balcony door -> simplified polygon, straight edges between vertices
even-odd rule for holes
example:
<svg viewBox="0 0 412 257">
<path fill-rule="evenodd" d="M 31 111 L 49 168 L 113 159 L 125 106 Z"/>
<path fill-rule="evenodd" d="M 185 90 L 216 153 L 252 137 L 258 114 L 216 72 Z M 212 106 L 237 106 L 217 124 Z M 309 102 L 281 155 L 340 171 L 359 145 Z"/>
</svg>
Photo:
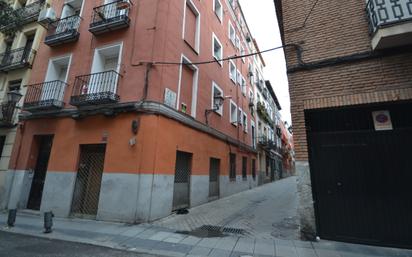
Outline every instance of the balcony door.
<svg viewBox="0 0 412 257">
<path fill-rule="evenodd" d="M 55 99 L 53 100 L 63 101 L 65 89 L 65 84 L 67 80 L 68 74 L 69 65 L 71 60 L 71 55 L 67 56 L 50 59 L 49 62 L 44 85 L 43 85 L 41 93 L 40 100 L 50 100 Z"/>
<path fill-rule="evenodd" d="M 60 19 L 62 20 L 58 23 L 55 34 L 63 33 L 67 31 L 70 31 L 74 29 L 77 29 L 79 20 L 77 18 L 81 13 L 83 2 L 82 0 L 66 0 L 62 10 L 62 13 Z M 73 18 L 69 17 L 73 16 Z"/>
<path fill-rule="evenodd" d="M 104 16 L 105 20 L 111 19 L 125 14 L 126 13 L 126 9 L 118 9 L 118 5 L 113 3 L 119 2 L 119 0 L 105 0 L 104 3 L 103 14 L 103 18 Z M 126 0 L 125 2 L 127 2 Z"/>
<path fill-rule="evenodd" d="M 87 89 L 87 93 L 89 94 L 107 92 L 116 92 L 117 88 L 118 73 L 120 68 L 121 50 L 122 46 L 120 44 L 118 45 L 97 49 L 96 49 L 94 55 L 91 74 L 88 85 Z"/>
</svg>

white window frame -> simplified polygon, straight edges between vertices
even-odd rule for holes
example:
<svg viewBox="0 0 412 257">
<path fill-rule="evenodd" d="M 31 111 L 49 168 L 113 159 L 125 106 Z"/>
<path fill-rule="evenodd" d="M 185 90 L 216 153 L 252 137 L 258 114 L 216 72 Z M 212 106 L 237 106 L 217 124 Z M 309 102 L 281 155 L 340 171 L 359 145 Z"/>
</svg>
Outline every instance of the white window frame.
<svg viewBox="0 0 412 257">
<path fill-rule="evenodd" d="M 242 76 L 241 72 L 237 69 L 236 72 L 236 81 L 239 86 L 241 86 Z"/>
<path fill-rule="evenodd" d="M 212 81 L 211 99 L 211 109 L 213 109 L 215 108 L 214 103 L 214 92 L 216 88 L 221 94 L 223 98 L 224 94 L 223 91 L 216 82 Z M 223 105 L 221 105 L 219 109 L 214 111 L 216 113 L 220 115 L 221 116 L 223 116 Z"/>
<path fill-rule="evenodd" d="M 221 24 L 223 21 L 223 6 L 220 0 L 213 0 L 213 10 L 220 22 Z M 218 2 L 220 6 L 220 11 L 218 14 L 216 7 L 216 2 Z"/>
<path fill-rule="evenodd" d="M 242 116 L 244 126 L 243 129 L 244 132 L 247 133 L 248 133 L 248 117 L 246 113 L 247 112 L 243 112 L 243 118 Z"/>
<path fill-rule="evenodd" d="M 243 63 L 246 63 L 246 58 L 244 56 L 246 53 L 245 49 L 242 43 L 240 43 L 240 53 L 242 57 L 242 59 L 241 57 Z"/>
<path fill-rule="evenodd" d="M 229 114 L 230 118 L 230 123 L 235 126 L 237 127 L 238 120 L 237 122 L 238 111 L 237 104 L 232 100 L 230 100 L 229 104 L 230 116 Z M 233 117 L 232 109 L 232 105 L 236 111 L 235 117 Z"/>
<path fill-rule="evenodd" d="M 192 64 L 193 62 L 184 55 L 182 53 L 181 58 L 181 63 L 185 63 L 194 71 L 193 80 L 192 95 L 191 112 L 191 116 L 195 118 L 196 118 L 197 99 L 198 89 L 198 83 L 199 71 L 198 67 Z M 179 110 L 180 104 L 181 83 L 182 81 L 182 73 L 183 65 L 180 65 L 179 72 L 178 90 L 177 94 L 176 109 Z"/>
<path fill-rule="evenodd" d="M 241 75 L 241 87 L 242 93 L 245 97 L 247 92 L 247 87 L 245 77 L 244 79 L 243 75 Z"/>
<path fill-rule="evenodd" d="M 213 32 L 212 37 L 212 56 L 217 60 L 221 60 L 217 62 L 220 64 L 218 65 L 223 66 L 223 61 L 220 59 L 223 59 L 224 54 L 223 50 L 223 46 L 222 44 L 215 34 Z M 219 57 L 215 56 L 215 42 L 216 42 L 220 45 L 221 53 L 221 57 Z"/>
<path fill-rule="evenodd" d="M 201 53 L 200 52 L 200 26 L 201 22 L 200 21 L 201 15 L 199 11 L 192 1 L 193 0 L 185 0 L 184 3 L 183 25 L 182 32 L 182 38 L 185 42 L 185 37 L 186 17 L 186 6 L 190 6 L 189 7 L 196 15 L 196 23 L 195 42 L 195 47 L 194 49 L 197 54 Z"/>
<path fill-rule="evenodd" d="M 228 36 L 230 40 L 234 47 L 236 47 L 236 32 L 235 28 L 232 24 L 229 18 L 228 27 Z"/>
<path fill-rule="evenodd" d="M 229 77 L 234 84 L 236 84 L 237 80 L 237 70 L 236 66 L 233 61 L 234 60 L 229 60 Z M 232 71 L 232 67 L 234 70 L 233 69 L 234 73 L 233 75 Z"/>
<path fill-rule="evenodd" d="M 242 107 L 238 107 L 238 122 L 239 126 L 242 126 L 243 124 L 243 113 L 244 113 L 242 109 L 240 108 Z"/>
</svg>

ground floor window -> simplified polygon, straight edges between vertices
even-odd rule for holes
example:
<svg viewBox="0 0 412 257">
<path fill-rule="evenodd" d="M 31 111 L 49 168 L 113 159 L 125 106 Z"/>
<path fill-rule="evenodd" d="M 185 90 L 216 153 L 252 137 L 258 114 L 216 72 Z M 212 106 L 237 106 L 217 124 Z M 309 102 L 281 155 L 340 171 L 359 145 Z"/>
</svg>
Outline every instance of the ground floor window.
<svg viewBox="0 0 412 257">
<path fill-rule="evenodd" d="M 236 154 L 232 153 L 230 153 L 230 175 L 229 173 L 230 180 L 236 180 Z"/>
<path fill-rule="evenodd" d="M 242 157 L 242 176 L 243 180 L 246 180 L 247 178 L 247 157 Z"/>
</svg>

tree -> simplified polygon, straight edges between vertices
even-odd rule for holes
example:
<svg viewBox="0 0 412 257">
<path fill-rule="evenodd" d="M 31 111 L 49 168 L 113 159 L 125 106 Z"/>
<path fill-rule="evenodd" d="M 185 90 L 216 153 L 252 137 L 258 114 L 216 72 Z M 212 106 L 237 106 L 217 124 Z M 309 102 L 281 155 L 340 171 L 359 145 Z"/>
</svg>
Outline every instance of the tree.
<svg viewBox="0 0 412 257">
<path fill-rule="evenodd" d="M 21 17 L 20 13 L 14 10 L 13 9 L 7 0 L 0 0 L 0 32 L 4 34 L 7 38 L 13 38 L 16 32 L 19 30 L 22 18 Z"/>
</svg>

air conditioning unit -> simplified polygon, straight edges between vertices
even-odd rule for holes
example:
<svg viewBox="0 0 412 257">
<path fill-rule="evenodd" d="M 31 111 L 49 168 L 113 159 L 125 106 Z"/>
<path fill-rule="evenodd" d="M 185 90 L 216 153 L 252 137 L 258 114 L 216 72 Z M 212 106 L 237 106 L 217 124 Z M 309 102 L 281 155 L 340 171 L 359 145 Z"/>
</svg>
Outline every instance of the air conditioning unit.
<svg viewBox="0 0 412 257">
<path fill-rule="evenodd" d="M 43 26 L 46 26 L 52 22 L 56 20 L 56 14 L 53 8 L 45 8 L 47 9 L 43 9 L 39 14 L 38 23 L 39 23 Z"/>
</svg>

